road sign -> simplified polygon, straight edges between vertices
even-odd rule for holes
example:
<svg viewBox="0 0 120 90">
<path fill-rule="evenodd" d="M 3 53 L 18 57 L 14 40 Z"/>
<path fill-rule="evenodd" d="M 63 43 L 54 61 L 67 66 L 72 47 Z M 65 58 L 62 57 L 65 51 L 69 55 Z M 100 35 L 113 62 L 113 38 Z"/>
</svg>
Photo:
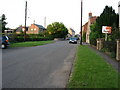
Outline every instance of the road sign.
<svg viewBox="0 0 120 90">
<path fill-rule="evenodd" d="M 111 33 L 111 29 L 113 29 L 109 26 L 102 26 L 102 33 L 106 33 L 110 34 Z"/>
</svg>

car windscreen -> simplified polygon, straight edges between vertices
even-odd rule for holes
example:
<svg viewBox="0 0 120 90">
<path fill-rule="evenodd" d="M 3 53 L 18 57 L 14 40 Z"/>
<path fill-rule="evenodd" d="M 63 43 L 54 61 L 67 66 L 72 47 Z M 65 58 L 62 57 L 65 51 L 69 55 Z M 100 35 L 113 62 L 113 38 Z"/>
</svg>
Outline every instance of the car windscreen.
<svg viewBox="0 0 120 90">
<path fill-rule="evenodd" d="M 70 40 L 78 40 L 75 38 L 70 38 Z"/>
</svg>

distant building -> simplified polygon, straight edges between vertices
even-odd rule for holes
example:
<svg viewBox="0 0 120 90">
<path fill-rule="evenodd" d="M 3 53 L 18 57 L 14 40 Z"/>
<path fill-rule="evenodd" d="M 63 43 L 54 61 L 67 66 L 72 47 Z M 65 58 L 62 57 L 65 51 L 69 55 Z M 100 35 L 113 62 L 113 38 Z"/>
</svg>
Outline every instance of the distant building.
<svg viewBox="0 0 120 90">
<path fill-rule="evenodd" d="M 15 33 L 20 34 L 22 31 L 22 25 L 20 26 L 17 28 L 16 27 Z"/>
<path fill-rule="evenodd" d="M 69 28 L 68 31 L 68 37 L 74 37 L 75 35 L 75 31 L 71 28 Z"/>
<path fill-rule="evenodd" d="M 8 30 L 4 30 L 4 33 L 8 34 L 12 34 L 14 31 L 14 29 L 10 29 Z"/>
<path fill-rule="evenodd" d="M 29 26 L 28 31 L 25 33 L 32 34 L 40 34 L 38 33 L 42 32 L 46 30 L 42 25 L 35 24 L 31 24 L 31 26 Z"/>
<path fill-rule="evenodd" d="M 119 31 L 120 29 L 120 0 L 118 3 L 118 7 L 119 19 Z"/>
<path fill-rule="evenodd" d="M 46 30 L 42 25 L 35 24 L 31 24 L 31 26 L 26 27 L 26 33 L 29 34 L 38 34 L 43 31 Z M 25 27 L 21 25 L 22 26 L 20 26 L 14 31 L 18 34 L 19 34 L 23 32 L 24 32 L 25 28 Z"/>
<path fill-rule="evenodd" d="M 92 13 L 90 11 L 89 15 L 88 22 L 83 25 L 82 28 L 82 37 L 85 32 L 86 34 L 86 42 L 89 43 L 90 43 L 90 37 L 89 39 L 91 31 L 90 28 L 91 25 L 94 24 L 95 20 L 96 22 L 97 16 L 92 16 Z"/>
<path fill-rule="evenodd" d="M 19 34 L 24 32 L 25 28 L 25 27 L 21 25 L 22 26 L 20 26 L 15 30 L 16 34 Z M 26 27 L 26 33 L 28 31 L 28 27 Z"/>
</svg>

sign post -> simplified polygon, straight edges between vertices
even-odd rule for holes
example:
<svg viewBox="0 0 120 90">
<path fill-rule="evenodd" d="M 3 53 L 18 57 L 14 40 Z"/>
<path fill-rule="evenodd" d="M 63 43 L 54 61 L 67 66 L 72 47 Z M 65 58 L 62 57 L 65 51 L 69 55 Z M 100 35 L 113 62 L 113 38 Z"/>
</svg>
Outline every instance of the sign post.
<svg viewBox="0 0 120 90">
<path fill-rule="evenodd" d="M 109 26 L 102 26 L 102 33 L 105 33 L 105 41 L 107 41 L 108 34 L 112 33 L 111 32 L 111 29 L 113 29 Z"/>
<path fill-rule="evenodd" d="M 105 33 L 105 41 L 109 40 L 108 39 L 108 35 L 109 34 Z"/>
</svg>

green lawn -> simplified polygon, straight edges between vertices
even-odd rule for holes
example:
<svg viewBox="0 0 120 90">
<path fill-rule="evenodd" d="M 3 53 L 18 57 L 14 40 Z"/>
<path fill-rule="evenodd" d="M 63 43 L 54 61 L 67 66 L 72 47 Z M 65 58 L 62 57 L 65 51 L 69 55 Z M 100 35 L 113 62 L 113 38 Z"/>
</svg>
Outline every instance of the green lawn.
<svg viewBox="0 0 120 90">
<path fill-rule="evenodd" d="M 78 46 L 77 50 L 77 54 L 76 59 L 74 64 L 74 68 L 70 79 L 68 83 L 67 88 L 118 88 L 118 77 L 119 75 L 120 77 L 120 73 L 118 76 L 118 73 L 116 70 L 114 70 L 110 64 L 106 63 L 104 59 L 89 48 L 86 46 Z"/>
<path fill-rule="evenodd" d="M 24 42 L 14 43 L 10 44 L 11 47 L 29 47 L 42 45 L 50 43 L 53 43 L 55 41 L 32 41 L 28 42 Z"/>
</svg>

